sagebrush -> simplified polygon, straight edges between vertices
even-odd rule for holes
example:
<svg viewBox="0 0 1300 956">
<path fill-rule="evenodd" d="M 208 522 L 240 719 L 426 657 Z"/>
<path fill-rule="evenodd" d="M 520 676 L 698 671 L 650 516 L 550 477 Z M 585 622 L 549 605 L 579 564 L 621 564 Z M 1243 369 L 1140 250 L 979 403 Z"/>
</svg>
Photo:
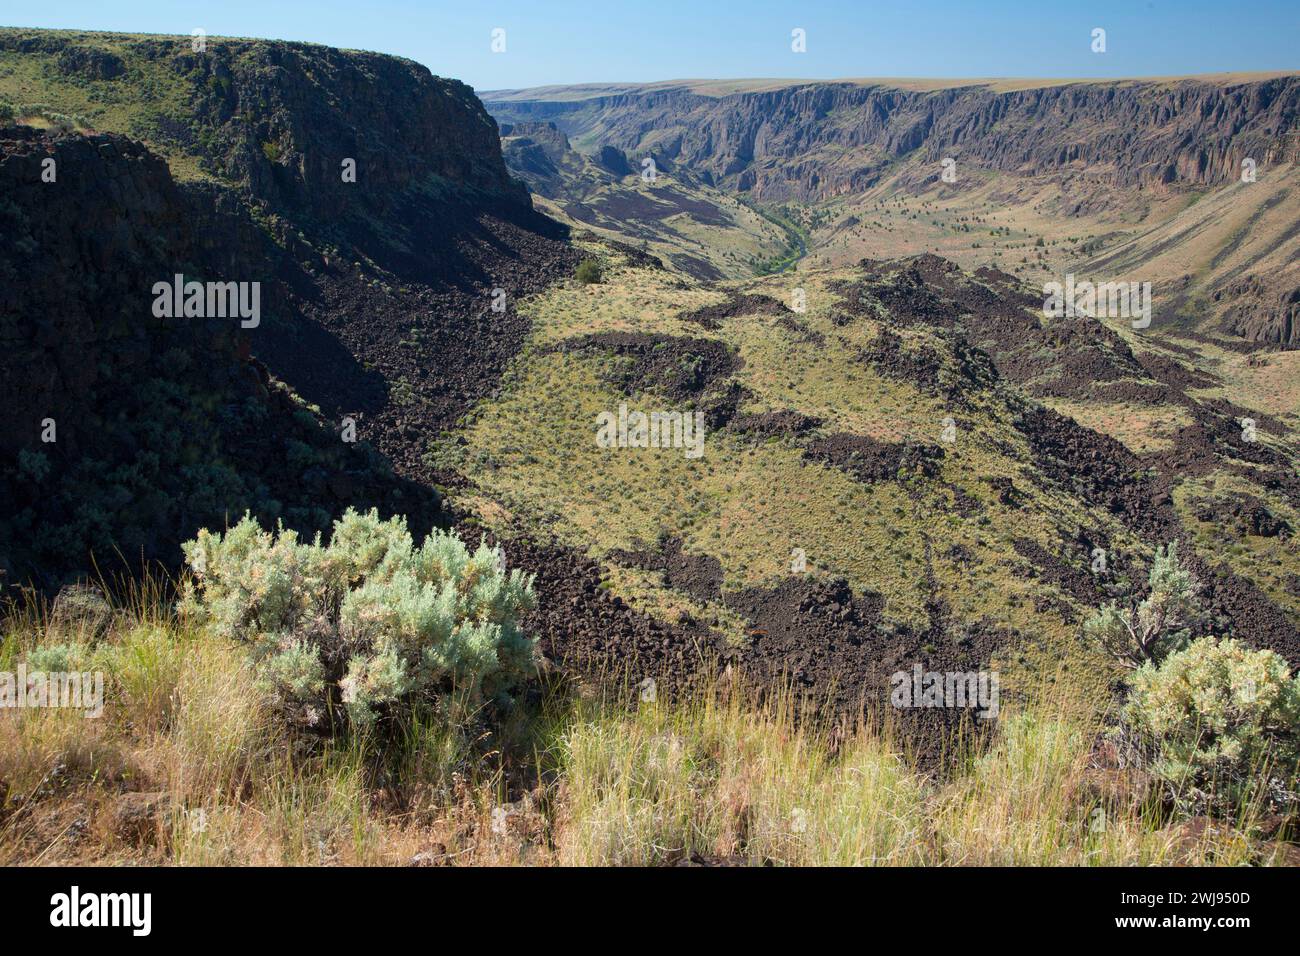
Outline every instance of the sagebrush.
<svg viewBox="0 0 1300 956">
<path fill-rule="evenodd" d="M 454 690 L 458 700 L 508 699 L 510 691 L 531 671 L 534 643 L 520 630 L 519 619 L 535 602 L 532 577 L 506 568 L 502 552 L 482 544 L 472 553 L 454 533 L 435 530 L 417 548 L 403 519 L 381 520 L 375 510 L 362 514 L 350 509 L 335 523 L 329 544 L 302 542 L 293 530 L 266 531 L 249 515 L 223 534 L 203 531 L 183 548 L 192 578 L 184 586 L 180 608 L 217 632 L 251 644 L 259 672 L 298 722 L 319 727 L 340 710 L 352 726 L 368 726 L 381 717 L 422 702 L 438 703 Z"/>
<path fill-rule="evenodd" d="M 1123 728 L 1149 757 L 1151 769 L 1168 784 L 1178 803 L 1191 812 L 1215 811 L 1235 816 L 1252 801 L 1268 807 L 1270 812 L 1294 813 L 1300 803 L 1295 781 L 1300 767 L 1300 677 L 1292 677 L 1286 660 L 1271 650 L 1253 650 L 1238 640 L 1203 638 L 1170 655 L 1160 666 L 1149 662 L 1129 676 L 1130 696 L 1124 710 Z"/>
</svg>

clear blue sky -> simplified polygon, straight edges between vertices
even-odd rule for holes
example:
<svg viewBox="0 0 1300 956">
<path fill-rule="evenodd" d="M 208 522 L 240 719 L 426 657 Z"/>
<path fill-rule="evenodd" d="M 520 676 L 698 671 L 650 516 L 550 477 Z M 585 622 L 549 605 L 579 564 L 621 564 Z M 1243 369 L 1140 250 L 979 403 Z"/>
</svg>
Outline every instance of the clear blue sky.
<svg viewBox="0 0 1300 956">
<path fill-rule="evenodd" d="M 292 2 L 233 0 L 200 3 L 153 0 L 57 0 L 46 4 L 0 0 L 0 25 L 186 34 L 198 26 L 210 34 L 300 40 L 403 55 L 480 89 L 607 81 L 642 82 L 677 78 L 910 76 L 915 77 L 1086 77 L 1163 75 L 1227 71 L 1300 69 L 1300 3 L 1295 0 L 1119 0 L 1011 2 L 928 0 L 877 3 L 872 0 L 806 0 L 802 2 L 675 0 L 526 0 L 519 2 L 412 0 Z M 796 26 L 807 31 L 807 53 L 792 53 L 790 35 Z M 1106 29 L 1107 53 L 1091 52 L 1091 30 Z M 506 30 L 506 52 L 490 52 L 492 29 Z"/>
</svg>

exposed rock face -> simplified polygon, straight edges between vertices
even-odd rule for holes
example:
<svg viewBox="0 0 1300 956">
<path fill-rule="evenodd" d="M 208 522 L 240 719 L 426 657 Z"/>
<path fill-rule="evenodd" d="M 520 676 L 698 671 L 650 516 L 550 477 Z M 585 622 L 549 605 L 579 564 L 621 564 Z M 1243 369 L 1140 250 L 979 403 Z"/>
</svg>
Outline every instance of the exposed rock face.
<svg viewBox="0 0 1300 956">
<path fill-rule="evenodd" d="M 101 381 L 132 378 L 149 361 L 154 347 L 175 345 L 191 352 L 200 348 L 234 355 L 238 322 L 198 322 L 167 324 L 152 315 L 152 282 L 195 267 L 197 249 L 194 225 L 163 161 L 137 143 L 110 135 L 52 140 L 33 130 L 21 127 L 5 130 L 0 145 L 0 177 L 8 203 L 3 211 L 6 241 L 0 262 L 5 280 L 0 287 L 0 342 L 6 353 L 5 397 L 62 422 L 55 447 L 77 455 L 99 427 L 70 413 L 87 401 Z M 10 451 L 38 439 L 40 419 L 13 413 L 0 421 L 0 447 Z M 42 183 L 42 162 L 48 158 L 55 162 L 56 182 Z M 170 250 L 165 261 L 158 249 Z M 102 355 L 95 346 L 109 345 Z"/>
<path fill-rule="evenodd" d="M 503 139 L 512 139 L 533 144 L 553 161 L 558 161 L 571 150 L 570 142 L 554 123 L 538 123 L 503 124 L 500 128 L 500 134 Z"/>
<path fill-rule="evenodd" d="M 1227 306 L 1224 316 L 1225 330 L 1252 340 L 1276 343 L 1287 348 L 1300 348 L 1300 288 L 1280 288 L 1266 278 L 1251 274 L 1214 294 L 1214 302 L 1224 302 Z"/>
<path fill-rule="evenodd" d="M 623 176 L 628 175 L 633 171 L 625 153 L 613 146 L 605 145 L 600 150 L 597 157 L 597 161 L 601 166 L 617 176 Z"/>
<path fill-rule="evenodd" d="M 526 206 L 526 190 L 508 175 L 498 148 L 496 125 L 467 84 L 435 76 L 418 63 L 392 56 L 299 43 L 210 37 L 204 52 L 193 52 L 187 38 L 134 38 L 111 35 L 122 55 L 85 43 L 87 37 L 0 30 L 0 48 L 53 57 L 59 72 L 109 80 L 125 72 L 124 56 L 184 81 L 190 89 L 185 116 L 151 116 L 149 138 L 175 147 L 197 158 L 205 169 L 225 181 L 239 183 L 280 212 L 295 210 L 323 220 L 339 221 L 354 217 L 360 208 L 381 209 L 400 202 L 403 191 L 430 184 L 431 176 L 458 190 L 474 190 Z M 341 163 L 356 160 L 356 183 L 344 182 Z"/>
<path fill-rule="evenodd" d="M 403 192 L 436 176 L 459 189 L 475 189 L 526 204 L 524 188 L 509 177 L 498 150 L 496 127 L 468 86 L 458 81 L 436 77 L 420 64 L 395 57 L 302 44 L 220 39 L 210 42 L 206 53 L 177 52 L 174 43 L 166 48 L 173 69 L 193 84 L 195 125 L 213 129 L 212 147 L 203 151 L 214 171 L 226 179 L 248 183 L 253 194 L 280 209 L 299 209 L 324 220 L 341 220 L 354 215 L 359 207 L 382 210 L 399 201 Z M 345 182 L 341 166 L 346 159 L 356 160 L 356 182 Z"/>
<path fill-rule="evenodd" d="M 416 532 L 441 518 L 424 442 L 489 391 L 528 330 L 513 303 L 573 269 L 578 257 L 561 240 L 566 230 L 532 211 L 527 190 L 505 171 L 495 125 L 468 87 L 396 58 L 297 44 L 212 39 L 204 55 L 177 39 L 116 38 L 111 52 L 67 37 L 0 32 L 0 47 L 44 58 L 46 71 L 96 73 L 92 85 L 110 82 L 153 145 L 192 157 L 213 179 L 177 183 L 156 150 L 113 133 L 53 138 L 22 126 L 0 131 L 0 346 L 4 351 L 0 398 L 8 411 L 0 428 L 0 496 L 14 505 L 0 514 L 0 572 L 49 587 L 89 567 L 90 552 L 110 566 L 115 555 L 176 565 L 181 542 L 201 527 L 221 527 L 250 510 L 267 525 L 278 519 L 310 535 L 349 505 L 408 515 Z M 153 315 L 153 286 L 180 273 L 188 280 L 259 283 L 261 324 L 241 330 L 238 318 L 165 319 Z M 189 101 L 162 117 L 141 84 L 105 80 L 117 63 L 162 85 L 181 77 Z M 324 421 L 294 402 L 277 379 L 320 408 Z M 355 419 L 357 444 L 339 440 L 344 416 Z M 488 313 L 496 289 L 507 293 L 507 311 Z M 40 180 L 44 159 L 56 160 L 56 182 Z M 45 420 L 54 421 L 58 440 L 46 442 Z M 355 159 L 355 181 L 342 175 Z"/>
<path fill-rule="evenodd" d="M 501 128 L 501 149 L 508 166 L 526 180 L 535 192 L 547 198 L 557 198 L 571 191 L 570 178 L 583 178 L 586 165 L 582 157 L 573 151 L 567 137 L 552 123 L 504 124 Z"/>
<path fill-rule="evenodd" d="M 1252 157 L 1260 167 L 1300 159 L 1300 138 L 1294 131 L 1300 112 L 1300 77 L 1285 77 L 1229 85 L 1203 81 L 1078 83 L 1002 92 L 978 85 L 924 92 L 846 83 L 810 83 L 763 91 L 709 97 L 686 89 L 659 89 L 577 100 L 486 99 L 490 111 L 502 121 L 552 121 L 569 136 L 584 134 L 636 156 L 651 155 L 686 165 L 712 183 L 752 193 L 759 201 L 815 200 L 860 190 L 872 184 L 887 164 L 917 150 L 934 162 L 947 155 L 985 168 L 1029 174 L 1082 172 L 1114 185 L 1154 187 L 1215 185 L 1239 176 L 1242 158 Z"/>
<path fill-rule="evenodd" d="M 99 80 L 113 80 L 125 74 L 125 67 L 120 58 L 108 52 L 78 48 L 69 48 L 60 52 L 57 61 L 59 69 L 67 75 L 79 76 Z"/>
<path fill-rule="evenodd" d="M 306 532 L 323 527 L 349 504 L 411 514 L 417 523 L 431 524 L 438 511 L 437 495 L 396 479 L 372 450 L 340 441 L 271 382 L 264 367 L 250 357 L 249 336 L 236 318 L 165 318 L 154 315 L 152 287 L 179 272 L 189 277 L 234 276 L 264 283 L 263 310 L 286 303 L 278 248 L 243 216 L 219 210 L 210 191 L 184 191 L 174 183 L 164 162 L 140 144 L 111 134 L 54 138 L 22 126 L 0 131 L 0 230 L 9 240 L 0 245 L 0 402 L 7 411 L 0 421 L 0 568 L 10 584 L 29 582 L 52 588 L 67 575 L 87 568 L 92 550 L 106 573 L 120 560 L 178 563 L 178 543 L 203 526 L 221 527 L 250 510 L 269 523 L 278 518 Z M 43 160 L 54 159 L 57 180 L 42 183 Z"/>
</svg>

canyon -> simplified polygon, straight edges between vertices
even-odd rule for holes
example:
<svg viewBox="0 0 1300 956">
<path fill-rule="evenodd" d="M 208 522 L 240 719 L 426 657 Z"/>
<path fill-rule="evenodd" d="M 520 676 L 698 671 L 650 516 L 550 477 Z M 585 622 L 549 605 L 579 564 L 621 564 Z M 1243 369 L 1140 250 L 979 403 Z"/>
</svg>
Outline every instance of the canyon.
<svg viewBox="0 0 1300 956">
<path fill-rule="evenodd" d="M 1296 165 L 1300 157 L 1300 77 L 1245 74 L 1151 80 L 1083 81 L 687 81 L 650 84 L 484 91 L 483 102 L 500 123 L 550 123 L 582 152 L 614 151 L 628 158 L 650 157 L 665 170 L 756 204 L 791 204 L 809 229 L 814 264 L 847 265 L 864 256 L 880 259 L 900 244 L 882 226 L 906 229 L 905 250 L 941 253 L 971 268 L 1005 252 L 1023 259 L 1012 271 L 1041 283 L 1052 269 L 1107 279 L 1152 281 L 1162 295 L 1165 323 L 1296 348 L 1300 283 L 1300 209 L 1296 205 Z M 531 183 L 527 168 L 514 170 Z"/>
</svg>

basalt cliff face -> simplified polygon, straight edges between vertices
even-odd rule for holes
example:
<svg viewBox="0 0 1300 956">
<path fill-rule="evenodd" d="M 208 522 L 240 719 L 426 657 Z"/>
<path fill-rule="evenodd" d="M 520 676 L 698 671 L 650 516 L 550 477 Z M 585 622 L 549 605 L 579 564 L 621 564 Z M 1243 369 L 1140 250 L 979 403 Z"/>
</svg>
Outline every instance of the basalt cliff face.
<svg viewBox="0 0 1300 956">
<path fill-rule="evenodd" d="M 0 129 L 0 230 L 11 239 L 0 246 L 0 400 L 7 411 L 0 429 L 0 571 L 5 582 L 51 587 L 94 562 L 105 573 L 154 561 L 173 567 L 179 558 L 177 544 L 203 527 L 223 527 L 246 511 L 309 533 L 323 528 L 347 505 L 412 515 L 418 526 L 438 519 L 438 495 L 397 477 L 370 446 L 346 442 L 290 394 L 251 353 L 257 329 L 242 329 L 239 317 L 163 317 L 155 314 L 153 286 L 178 274 L 194 277 L 250 276 L 265 293 L 259 305 L 268 313 L 293 308 L 277 246 L 217 193 L 180 189 L 163 161 L 138 142 L 111 134 L 55 137 L 24 127 Z"/>
<path fill-rule="evenodd" d="M 251 194 L 281 210 L 300 210 L 328 222 L 344 222 L 363 210 L 383 213 L 395 208 L 410 189 L 473 191 L 506 204 L 527 206 L 526 190 L 507 173 L 497 142 L 497 129 L 469 87 L 455 80 L 434 77 L 424 66 L 394 57 L 304 45 L 214 41 L 208 52 L 178 55 L 172 62 L 195 89 L 194 114 L 197 123 L 212 131 L 207 155 L 213 170 L 224 178 L 247 183 Z M 355 163 L 355 178 L 344 177 L 344 163 Z"/>
<path fill-rule="evenodd" d="M 1300 287 L 1287 288 L 1252 274 L 1224 288 L 1217 298 L 1227 304 L 1227 330 L 1251 340 L 1276 343 L 1290 349 L 1300 349 Z"/>
<path fill-rule="evenodd" d="M 1160 80 L 908 82 L 693 81 L 637 86 L 484 92 L 487 108 L 503 123 L 550 122 L 584 152 L 617 149 L 637 163 L 651 156 L 657 164 L 769 207 L 793 203 L 806 211 L 812 250 L 834 265 L 853 261 L 853 241 L 871 257 L 893 246 L 883 238 L 890 227 L 880 213 L 896 200 L 908 208 L 902 225 L 921 251 L 963 252 L 951 239 L 976 223 L 996 226 L 982 243 L 966 242 L 964 265 L 986 264 L 1003 228 L 1007 246 L 1069 252 L 1036 264 L 1106 279 L 1121 275 L 1151 281 L 1161 290 L 1166 321 L 1289 348 L 1297 347 L 1296 310 L 1300 295 L 1300 213 L 1295 186 L 1300 155 L 1300 75 L 1241 75 Z M 1015 251 L 1026 265 L 1039 254 Z"/>
<path fill-rule="evenodd" d="M 505 171 L 495 125 L 468 87 L 398 58 L 297 44 L 211 39 L 200 53 L 186 39 L 0 30 L 0 59 L 11 76 L 37 77 L 39 96 L 26 103 L 0 84 L 0 107 L 18 125 L 0 126 L 0 277 L 1 399 L 8 412 L 0 429 L 0 489 L 13 507 L 0 516 L 0 564 L 9 582 L 49 585 L 86 568 L 90 553 L 111 566 L 116 555 L 176 565 L 180 542 L 201 527 L 220 527 L 247 510 L 311 534 L 349 506 L 406 514 L 417 528 L 442 519 L 424 440 L 492 387 L 528 327 L 513 302 L 571 270 L 578 256 L 563 242 L 564 228 L 533 212 L 526 189 Z M 154 286 L 179 274 L 187 280 L 258 285 L 261 316 L 245 329 L 237 316 L 159 317 L 153 312 Z M 496 288 L 509 294 L 506 313 L 486 315 Z M 349 418 L 357 441 L 342 438 Z"/>
<path fill-rule="evenodd" d="M 813 201 L 867 188 L 888 164 L 917 151 L 935 163 L 947 155 L 990 169 L 1036 175 L 1081 172 L 1118 186 L 1208 186 L 1239 177 L 1245 157 L 1262 166 L 1300 159 L 1300 77 L 1283 77 L 1231 84 L 1198 81 L 1077 83 L 1004 91 L 977 85 L 922 91 L 846 83 L 804 83 L 776 89 L 709 97 L 685 88 L 635 91 L 577 100 L 527 99 L 527 91 L 483 94 L 490 111 L 502 122 L 549 121 L 571 137 L 613 145 L 632 155 L 652 154 L 707 174 L 714 184 L 750 192 L 760 201 Z"/>
<path fill-rule="evenodd" d="M 502 150 L 509 166 L 525 179 L 536 194 L 552 199 L 580 190 L 572 189 L 573 180 L 612 182 L 613 176 L 599 176 L 599 168 L 589 167 L 582 157 L 572 149 L 567 137 L 552 123 L 524 123 L 501 126 Z"/>
<path fill-rule="evenodd" d="M 473 189 L 526 205 L 526 191 L 508 175 L 498 149 L 496 127 L 470 88 L 457 80 L 437 77 L 418 63 L 392 56 L 299 43 L 209 37 L 197 52 L 189 38 L 144 38 L 113 34 L 76 34 L 3 29 L 0 33 L 0 52 L 37 64 L 57 107 L 73 103 L 72 88 L 91 93 L 90 102 L 106 99 L 127 104 L 127 131 L 171 153 L 191 156 L 206 173 L 246 186 L 251 196 L 274 203 L 278 209 L 299 208 L 328 219 L 343 220 L 360 203 L 383 205 L 397 202 L 405 189 L 425 185 L 432 175 L 454 189 Z M 119 114 L 98 115 L 90 107 L 86 117 L 95 128 L 112 129 Z M 345 181 L 340 170 L 344 159 L 356 161 L 356 182 Z"/>
</svg>

